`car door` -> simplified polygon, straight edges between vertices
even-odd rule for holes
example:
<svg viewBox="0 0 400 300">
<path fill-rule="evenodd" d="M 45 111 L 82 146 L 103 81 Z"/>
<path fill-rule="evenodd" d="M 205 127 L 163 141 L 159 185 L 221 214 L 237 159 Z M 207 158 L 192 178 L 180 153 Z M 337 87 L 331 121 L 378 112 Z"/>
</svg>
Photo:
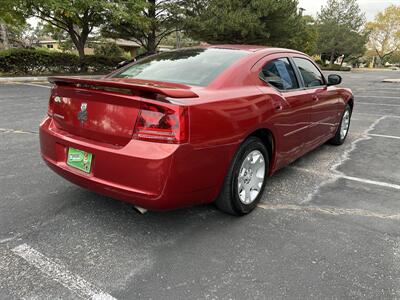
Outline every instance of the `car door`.
<svg viewBox="0 0 400 300">
<path fill-rule="evenodd" d="M 305 57 L 292 57 L 293 61 L 299 72 L 305 91 L 312 102 L 310 135 L 312 138 L 305 147 L 308 149 L 313 148 L 326 141 L 335 131 L 337 126 L 338 98 L 335 91 L 335 88 L 328 87 L 324 77 L 316 65 L 312 61 Z"/>
<path fill-rule="evenodd" d="M 274 111 L 273 116 L 270 121 L 273 125 L 276 133 L 277 146 L 277 168 L 289 163 L 302 155 L 304 148 L 304 143 L 310 139 L 310 134 L 309 130 L 311 122 L 310 117 L 310 112 L 312 108 L 312 103 L 299 82 L 299 79 L 291 62 L 287 56 L 280 54 L 276 54 L 268 56 L 257 63 L 253 68 L 258 68 L 259 80 L 259 88 L 268 95 L 271 99 Z M 271 87 L 277 92 L 271 93 Z"/>
</svg>

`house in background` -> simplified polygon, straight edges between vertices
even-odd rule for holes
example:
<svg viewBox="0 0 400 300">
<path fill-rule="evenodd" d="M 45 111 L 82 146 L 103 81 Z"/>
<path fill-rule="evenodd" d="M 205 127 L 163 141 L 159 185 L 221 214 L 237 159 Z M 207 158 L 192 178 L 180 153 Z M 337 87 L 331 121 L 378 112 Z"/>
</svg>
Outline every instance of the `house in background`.
<svg viewBox="0 0 400 300">
<path fill-rule="evenodd" d="M 95 44 L 110 43 L 114 43 L 121 48 L 124 52 L 129 53 L 130 56 L 133 57 L 137 56 L 140 52 L 141 46 L 135 42 L 127 40 L 121 39 L 106 39 L 103 41 L 92 41 L 88 44 L 94 45 Z M 61 43 L 66 42 L 66 40 L 57 40 L 49 38 L 45 38 L 38 41 L 37 45 L 42 48 L 46 48 L 50 50 L 58 51 L 62 51 Z M 85 47 L 85 55 L 94 55 L 94 48 L 90 47 Z"/>
<path fill-rule="evenodd" d="M 114 43 L 122 49 L 127 53 L 133 58 L 142 53 L 144 49 L 137 43 L 129 40 L 119 39 L 105 39 L 97 41 L 90 41 L 88 44 L 89 46 L 85 48 L 85 55 L 94 55 L 94 49 L 93 45 L 100 44 L 110 43 Z M 43 38 L 37 42 L 37 45 L 42 48 L 46 48 L 50 50 L 58 51 L 62 51 L 61 43 L 67 42 L 64 40 L 56 40 L 49 38 Z M 166 45 L 161 45 L 157 48 L 159 52 L 164 52 L 172 50 L 175 47 Z"/>
</svg>

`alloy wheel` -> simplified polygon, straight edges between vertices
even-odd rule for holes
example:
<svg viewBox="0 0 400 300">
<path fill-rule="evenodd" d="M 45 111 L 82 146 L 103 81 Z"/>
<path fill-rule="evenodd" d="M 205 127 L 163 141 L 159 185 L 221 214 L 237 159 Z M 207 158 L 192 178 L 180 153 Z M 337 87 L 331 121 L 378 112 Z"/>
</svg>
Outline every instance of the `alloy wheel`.
<svg viewBox="0 0 400 300">
<path fill-rule="evenodd" d="M 247 155 L 243 161 L 238 175 L 238 194 L 240 201 L 244 204 L 248 205 L 256 199 L 260 192 L 262 188 L 264 182 L 265 176 L 265 159 L 262 153 L 258 150 L 254 150 Z"/>
</svg>

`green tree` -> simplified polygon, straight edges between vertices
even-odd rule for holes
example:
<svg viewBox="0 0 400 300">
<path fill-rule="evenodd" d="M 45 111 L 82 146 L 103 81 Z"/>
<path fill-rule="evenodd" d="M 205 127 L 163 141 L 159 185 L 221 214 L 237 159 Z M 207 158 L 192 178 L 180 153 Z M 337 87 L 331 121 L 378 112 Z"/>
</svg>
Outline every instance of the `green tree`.
<svg viewBox="0 0 400 300">
<path fill-rule="evenodd" d="M 194 40 L 189 37 L 188 37 L 186 33 L 182 31 L 177 31 L 165 37 L 162 42 L 164 46 L 165 45 L 170 46 L 178 48 L 185 47 L 191 47 L 199 44 L 199 42 Z"/>
<path fill-rule="evenodd" d="M 389 56 L 387 61 L 392 64 L 394 64 L 398 66 L 400 66 L 400 50 L 394 52 Z"/>
<path fill-rule="evenodd" d="M 367 24 L 367 27 L 370 31 L 370 39 L 369 41 L 371 46 L 375 51 L 379 58 L 379 64 L 383 64 L 386 58 L 396 51 L 400 50 L 400 6 L 392 5 L 384 11 L 377 14 L 374 21 Z"/>
<path fill-rule="evenodd" d="M 15 6 L 25 17 L 36 17 L 52 26 L 61 30 L 68 34 L 79 54 L 81 61 L 84 62 L 84 49 L 90 35 L 96 27 L 98 27 L 104 23 L 107 15 L 110 15 L 113 11 L 118 9 L 118 1 L 98 0 L 72 0 L 68 1 L 62 0 L 14 0 Z"/>
<path fill-rule="evenodd" d="M 298 9 L 298 0 L 292 0 L 203 0 L 197 1 L 193 0 L 186 8 L 185 15 L 187 16 L 185 29 L 192 38 L 211 43 L 236 43 L 257 44 L 295 48 L 303 50 L 307 48 L 306 39 L 302 34 L 309 23 L 309 18 L 303 18 Z"/>
<path fill-rule="evenodd" d="M 155 53 L 158 46 L 163 39 L 176 31 L 181 29 L 183 16 L 181 13 L 183 1 L 173 0 L 127 0 L 120 3 L 118 17 L 110 18 L 108 23 L 102 27 L 102 32 L 105 36 L 113 38 L 121 38 L 134 41 L 144 47 L 147 53 Z"/>
<path fill-rule="evenodd" d="M 315 21 L 313 17 L 308 15 L 304 15 L 306 16 L 302 16 L 299 26 L 298 34 L 294 36 L 290 42 L 291 45 L 293 45 L 293 48 L 311 55 L 317 54 L 316 47 L 317 33 L 317 29 L 315 25 Z"/>
<path fill-rule="evenodd" d="M 0 44 L 1 48 L 7 49 L 11 45 L 15 46 L 17 44 L 22 43 L 22 39 L 23 33 L 29 28 L 22 14 L 15 9 L 15 5 L 14 1 L 8 0 L 0 0 Z"/>
<path fill-rule="evenodd" d="M 339 56 L 343 55 L 347 56 L 362 55 L 365 50 L 366 35 L 363 31 L 363 27 L 365 23 L 365 17 L 358 5 L 356 0 L 328 0 L 326 6 L 322 7 L 321 11 L 318 15 L 318 32 L 317 47 L 320 52 L 328 57 L 330 61 L 330 65 L 332 68 L 334 62 Z"/>
</svg>

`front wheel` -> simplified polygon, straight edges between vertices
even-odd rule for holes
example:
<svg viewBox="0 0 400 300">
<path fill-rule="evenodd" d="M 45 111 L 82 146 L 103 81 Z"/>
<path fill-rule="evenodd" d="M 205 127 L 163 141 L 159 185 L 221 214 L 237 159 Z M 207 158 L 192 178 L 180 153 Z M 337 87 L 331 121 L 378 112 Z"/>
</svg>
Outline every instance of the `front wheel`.
<svg viewBox="0 0 400 300">
<path fill-rule="evenodd" d="M 351 108 L 348 104 L 345 106 L 344 113 L 343 111 L 341 122 L 337 130 L 335 135 L 330 141 L 331 144 L 336 145 L 342 145 L 347 137 L 350 125 L 351 116 L 352 112 Z"/>
<path fill-rule="evenodd" d="M 265 187 L 266 179 L 269 168 L 269 161 L 268 152 L 261 140 L 255 137 L 250 137 L 240 146 L 233 159 L 219 196 L 215 203 L 220 210 L 233 215 L 244 215 L 252 211 L 260 200 Z"/>
</svg>

